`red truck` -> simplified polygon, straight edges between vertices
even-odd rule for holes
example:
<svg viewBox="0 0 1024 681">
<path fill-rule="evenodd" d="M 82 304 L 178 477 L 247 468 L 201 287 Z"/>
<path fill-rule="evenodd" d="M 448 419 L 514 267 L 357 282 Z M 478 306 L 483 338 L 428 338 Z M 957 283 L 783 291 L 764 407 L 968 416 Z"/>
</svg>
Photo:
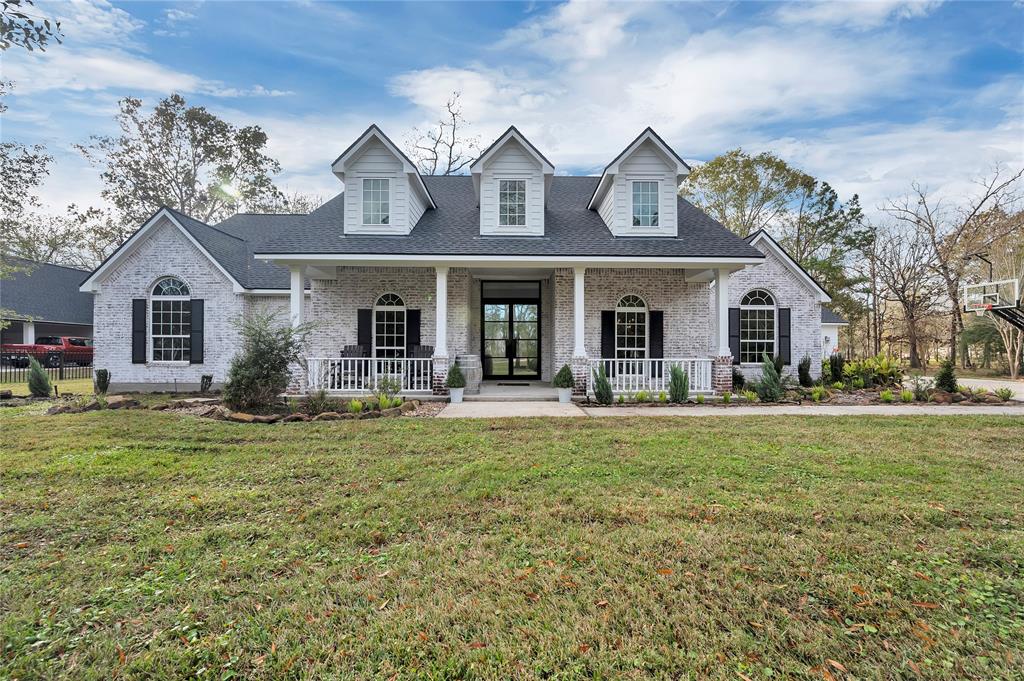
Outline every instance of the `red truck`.
<svg viewBox="0 0 1024 681">
<path fill-rule="evenodd" d="M 34 357 L 45 367 L 60 367 L 62 360 L 65 365 L 77 365 L 90 366 L 93 362 L 93 340 L 84 338 L 56 336 L 38 336 L 33 344 L 3 344 L 0 348 L 0 357 L 5 363 L 18 367 L 28 366 L 29 357 Z"/>
</svg>

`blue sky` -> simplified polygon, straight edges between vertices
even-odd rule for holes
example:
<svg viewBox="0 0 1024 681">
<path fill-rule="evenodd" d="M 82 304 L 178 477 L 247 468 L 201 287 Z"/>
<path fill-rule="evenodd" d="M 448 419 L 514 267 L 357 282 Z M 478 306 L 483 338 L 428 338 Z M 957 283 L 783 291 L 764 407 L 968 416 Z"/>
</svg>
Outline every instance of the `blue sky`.
<svg viewBox="0 0 1024 681">
<path fill-rule="evenodd" d="M 49 206 L 100 205 L 98 176 L 71 147 L 92 134 L 113 133 L 117 99 L 132 94 L 152 103 L 174 90 L 237 124 L 261 124 L 270 135 L 270 152 L 283 163 L 279 184 L 290 190 L 332 195 L 341 187 L 329 171 L 330 161 L 372 121 L 400 142 L 412 127 L 431 122 L 452 90 L 460 90 L 472 130 L 485 144 L 514 123 L 565 173 L 595 173 L 646 125 L 651 125 L 687 159 L 705 160 L 739 145 L 751 151 L 771 150 L 835 185 L 844 196 L 858 192 L 869 209 L 908 190 L 914 181 L 954 198 L 996 162 L 1024 165 L 1024 3 L 878 1 L 862 3 L 385 3 L 345 4 L 306 2 L 36 2 L 42 10 L 63 17 L 67 41 L 40 55 L 11 50 L 3 56 L 3 77 L 16 82 L 2 137 L 46 144 L 58 161 L 43 193 Z"/>
</svg>

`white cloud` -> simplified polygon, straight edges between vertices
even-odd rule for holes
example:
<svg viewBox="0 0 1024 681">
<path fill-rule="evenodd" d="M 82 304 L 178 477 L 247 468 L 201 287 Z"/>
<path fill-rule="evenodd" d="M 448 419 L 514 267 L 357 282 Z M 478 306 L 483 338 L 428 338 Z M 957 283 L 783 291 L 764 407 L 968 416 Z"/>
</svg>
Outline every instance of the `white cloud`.
<svg viewBox="0 0 1024 681">
<path fill-rule="evenodd" d="M 589 60 L 604 57 L 621 45 L 627 38 L 627 24 L 646 9 L 638 3 L 570 2 L 558 6 L 551 12 L 528 22 L 507 32 L 498 47 L 512 49 L 525 49 L 556 61 Z"/>
<path fill-rule="evenodd" d="M 813 24 L 838 27 L 842 26 L 862 30 L 878 27 L 894 19 L 911 19 L 925 16 L 942 4 L 942 0 L 871 0 L 863 1 L 841 0 L 818 0 L 820 1 L 783 4 L 776 13 L 780 20 L 789 24 Z"/>
<path fill-rule="evenodd" d="M 164 10 L 164 16 L 166 21 L 171 24 L 191 20 L 196 18 L 195 14 L 190 12 L 175 8 Z"/>
<path fill-rule="evenodd" d="M 60 19 L 65 37 L 64 47 L 84 46 L 115 45 L 130 47 L 136 47 L 135 33 L 146 25 L 145 23 L 123 10 L 115 7 L 105 0 L 81 0 L 63 1 L 41 0 L 36 4 L 40 14 Z"/>
</svg>

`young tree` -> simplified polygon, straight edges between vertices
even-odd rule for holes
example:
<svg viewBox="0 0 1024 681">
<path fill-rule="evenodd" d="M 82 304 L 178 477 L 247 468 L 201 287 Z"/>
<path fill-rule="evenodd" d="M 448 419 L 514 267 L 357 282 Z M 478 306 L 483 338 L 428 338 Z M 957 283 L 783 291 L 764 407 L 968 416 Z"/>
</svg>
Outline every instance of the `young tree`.
<svg viewBox="0 0 1024 681">
<path fill-rule="evenodd" d="M 5 51 L 13 46 L 23 47 L 29 51 L 37 50 L 45 51 L 46 45 L 52 40 L 60 44 L 63 37 L 60 21 L 49 19 L 39 14 L 34 6 L 34 0 L 0 0 L 0 51 Z"/>
<path fill-rule="evenodd" d="M 917 230 L 895 226 L 881 231 L 876 237 L 887 245 L 879 250 L 877 264 L 880 282 L 884 288 L 885 297 L 898 305 L 903 314 L 909 348 L 911 368 L 922 368 L 920 332 L 922 321 L 935 310 L 942 290 L 941 282 L 937 280 L 931 266 L 931 247 L 926 235 Z"/>
<path fill-rule="evenodd" d="M 773 224 L 790 207 L 794 193 L 804 184 L 813 180 L 770 152 L 766 152 L 753 156 L 740 149 L 735 149 L 693 169 L 683 184 L 682 193 L 696 205 L 727 227 L 742 237 Z"/>
<path fill-rule="evenodd" d="M 461 93 L 455 90 L 447 101 L 444 112 L 434 125 L 426 129 L 415 128 L 405 142 L 406 151 L 418 167 L 421 173 L 427 175 L 453 175 L 458 174 L 473 162 L 480 150 L 479 137 L 467 135 L 465 131 L 469 124 L 462 114 Z"/>
<path fill-rule="evenodd" d="M 280 171 L 280 163 L 264 154 L 268 136 L 257 126 L 235 127 L 202 107 L 188 105 L 182 96 L 174 94 L 159 102 L 149 116 L 142 112 L 142 100 L 132 97 L 121 99 L 117 118 L 121 131 L 118 137 L 93 136 L 91 145 L 77 145 L 89 161 L 102 169 L 103 197 L 113 205 L 122 221 L 134 226 L 141 224 L 161 205 L 167 205 L 204 222 L 217 222 L 247 207 L 278 199 L 281 193 L 273 184 L 270 176 Z"/>
<path fill-rule="evenodd" d="M 925 234 L 932 251 L 931 258 L 932 270 L 942 279 L 946 299 L 951 312 L 949 331 L 950 355 L 955 363 L 959 337 L 963 330 L 963 316 L 960 306 L 960 291 L 971 254 L 988 251 L 991 243 L 1005 234 L 1006 222 L 998 218 L 1019 199 L 1019 182 L 1024 170 L 1009 172 L 1003 167 L 998 167 L 987 177 L 976 181 L 979 190 L 956 207 L 950 207 L 941 199 L 937 199 L 915 182 L 910 196 L 890 202 L 885 210 L 895 219 Z M 965 367 L 967 356 L 960 359 Z"/>
</svg>

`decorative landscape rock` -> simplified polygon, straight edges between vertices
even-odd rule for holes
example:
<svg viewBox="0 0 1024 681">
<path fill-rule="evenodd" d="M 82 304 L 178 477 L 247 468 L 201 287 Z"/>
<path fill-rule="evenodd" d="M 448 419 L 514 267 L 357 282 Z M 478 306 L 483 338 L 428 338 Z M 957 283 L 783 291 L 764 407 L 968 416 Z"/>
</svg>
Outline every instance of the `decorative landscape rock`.
<svg viewBox="0 0 1024 681">
<path fill-rule="evenodd" d="M 337 412 L 330 411 L 328 412 L 323 412 L 313 417 L 311 421 L 327 421 L 340 420 L 343 416 Z"/>
<path fill-rule="evenodd" d="M 255 419 L 254 415 L 241 412 L 232 412 L 226 419 L 233 422 L 242 423 L 252 423 Z"/>
<path fill-rule="evenodd" d="M 12 390 L 0 390 L 0 399 L 10 399 L 14 396 Z"/>
<path fill-rule="evenodd" d="M 269 414 L 267 415 L 254 415 L 252 420 L 256 423 L 266 424 L 275 423 L 281 419 L 281 415 L 275 414 Z"/>
<path fill-rule="evenodd" d="M 111 395 L 106 397 L 106 407 L 109 409 L 135 408 L 140 406 L 140 403 L 134 399 L 124 395 Z"/>
<path fill-rule="evenodd" d="M 311 420 L 310 417 L 305 414 L 299 413 L 294 413 L 288 415 L 281 419 L 281 423 L 307 422 Z"/>
</svg>

